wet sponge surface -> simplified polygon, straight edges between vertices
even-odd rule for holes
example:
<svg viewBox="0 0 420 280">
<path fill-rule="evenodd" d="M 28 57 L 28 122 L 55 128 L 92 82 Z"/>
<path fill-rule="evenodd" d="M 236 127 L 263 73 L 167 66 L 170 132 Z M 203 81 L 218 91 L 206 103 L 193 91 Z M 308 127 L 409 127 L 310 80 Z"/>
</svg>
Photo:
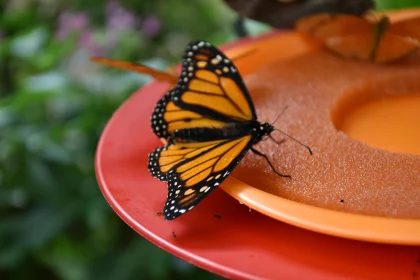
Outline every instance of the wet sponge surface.
<svg viewBox="0 0 420 280">
<path fill-rule="evenodd" d="M 292 179 L 282 178 L 273 173 L 263 158 L 249 152 L 232 175 L 250 185 L 278 196 L 299 202 L 324 208 L 353 213 L 387 217 L 420 219 L 420 156 L 412 154 L 392 153 L 388 151 L 372 147 L 362 142 L 352 139 L 335 128 L 333 121 L 338 121 L 343 108 L 380 96 L 404 94 L 420 94 L 420 54 L 394 65 L 377 65 L 369 63 L 342 59 L 322 50 L 318 50 L 289 60 L 274 61 L 243 78 L 250 91 L 256 107 L 259 121 L 271 123 L 287 105 L 287 110 L 273 126 L 286 132 L 312 148 L 314 155 L 310 156 L 306 149 L 279 132 L 271 133 L 274 138 L 287 140 L 280 146 L 269 140 L 262 141 L 254 147 L 266 154 L 279 172 L 292 175 Z"/>
</svg>

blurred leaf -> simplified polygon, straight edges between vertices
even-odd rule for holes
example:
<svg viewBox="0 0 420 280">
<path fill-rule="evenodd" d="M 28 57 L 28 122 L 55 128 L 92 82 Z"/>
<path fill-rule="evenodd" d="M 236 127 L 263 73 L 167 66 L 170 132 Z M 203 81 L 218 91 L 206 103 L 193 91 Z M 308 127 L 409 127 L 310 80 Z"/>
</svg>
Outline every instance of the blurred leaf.
<svg viewBox="0 0 420 280">
<path fill-rule="evenodd" d="M 29 58 L 37 54 L 41 49 L 45 42 L 47 38 L 47 32 L 45 28 L 41 27 L 37 27 L 29 32 L 13 39 L 10 44 L 10 53 L 18 57 L 25 58 Z"/>
<path fill-rule="evenodd" d="M 5 107 L 1 108 L 0 106 L 0 130 L 3 126 L 4 127 L 11 124 L 14 118 L 14 113 L 12 108 L 8 107 Z M 1 101 L 0 103 L 1 105 Z"/>
<path fill-rule="evenodd" d="M 52 246 L 52 250 L 45 250 L 39 253 L 40 258 L 46 263 L 53 268 L 57 275 L 59 275 L 61 279 L 78 280 L 87 279 L 87 269 L 86 265 L 91 257 L 92 253 L 88 249 L 83 243 L 76 243 L 72 240 L 66 236 L 62 236 L 56 240 Z"/>
<path fill-rule="evenodd" d="M 393 0 L 376 0 L 376 8 L 380 10 L 398 9 L 410 7 L 420 7 L 420 1 L 418 0 L 401 0 L 397 1 Z"/>
<path fill-rule="evenodd" d="M 0 225 L 0 235 L 2 242 L 0 243 L 2 248 L 0 252 L 0 266 L 4 266 L 8 267 L 13 266 L 19 266 L 19 264 L 26 255 L 31 251 L 46 245 L 57 233 L 63 230 L 71 221 L 72 213 L 72 209 L 61 209 L 58 211 L 59 208 L 50 206 L 41 206 L 33 209 L 27 212 L 20 217 L 6 220 L 6 222 L 4 219 Z"/>
<path fill-rule="evenodd" d="M 69 82 L 65 75 L 62 71 L 54 70 L 44 73 L 27 77 L 24 86 L 26 91 L 30 93 L 31 92 L 39 93 L 40 92 L 44 92 L 60 94 L 62 89 L 69 86 Z"/>
<path fill-rule="evenodd" d="M 15 236 L 14 238 L 18 240 L 20 244 L 31 248 L 43 246 L 57 233 L 65 229 L 65 228 L 71 222 L 74 209 L 69 208 L 65 209 L 58 206 L 44 206 L 33 209 L 22 217 Z"/>
</svg>

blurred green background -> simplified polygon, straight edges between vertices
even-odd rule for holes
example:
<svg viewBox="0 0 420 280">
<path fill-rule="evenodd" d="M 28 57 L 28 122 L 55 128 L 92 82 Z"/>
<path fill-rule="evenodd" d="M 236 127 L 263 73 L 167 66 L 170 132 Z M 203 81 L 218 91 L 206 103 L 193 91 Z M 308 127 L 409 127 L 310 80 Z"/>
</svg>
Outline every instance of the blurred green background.
<svg viewBox="0 0 420 280">
<path fill-rule="evenodd" d="M 110 116 L 127 97 L 150 79 L 137 74 L 110 69 L 89 62 L 89 56 L 94 55 L 139 62 L 161 69 L 178 62 L 185 45 L 191 40 L 201 38 L 217 44 L 236 39 L 233 24 L 236 17 L 220 0 L 163 0 L 149 1 L 127 0 L 91 1 L 51 0 L 2 0 L 0 4 L 0 256 L 0 279 L 64 279 L 68 280 L 101 279 L 219 279 L 218 277 L 194 267 L 166 253 L 143 239 L 121 221 L 113 212 L 98 189 L 93 167 L 95 149 L 102 130 Z M 399 7 L 414 3 L 419 5 L 418 0 L 398 1 L 382 0 L 379 8 Z M 268 27 L 248 21 L 246 26 L 251 33 L 259 33 Z"/>
</svg>

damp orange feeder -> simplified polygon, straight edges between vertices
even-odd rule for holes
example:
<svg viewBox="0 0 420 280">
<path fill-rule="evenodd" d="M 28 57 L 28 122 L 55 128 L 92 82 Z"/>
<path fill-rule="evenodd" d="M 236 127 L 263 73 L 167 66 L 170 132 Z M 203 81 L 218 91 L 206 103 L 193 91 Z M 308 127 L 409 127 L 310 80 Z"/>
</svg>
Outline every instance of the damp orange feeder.
<svg viewBox="0 0 420 280">
<path fill-rule="evenodd" d="M 96 170 L 101 190 L 113 209 L 131 227 L 156 245 L 193 264 L 225 277 L 240 279 L 408 279 L 420 273 L 420 164 L 420 51 L 415 52 L 393 64 L 379 64 L 342 58 L 326 50 L 318 41 L 294 32 L 275 32 L 252 39 L 244 39 L 225 47 L 225 54 L 230 57 L 239 57 L 235 62 L 252 96 L 260 121 L 269 122 L 275 119 L 284 107 L 289 106 L 275 126 L 310 146 L 314 153 L 312 157 L 294 141 L 288 139 L 281 145 L 264 141 L 260 143 L 258 149 L 266 154 L 280 172 L 291 175 L 292 179 L 280 178 L 271 172 L 265 161 L 251 154 L 247 155 L 228 179 L 213 193 L 193 210 L 176 220 L 169 223 L 156 214 L 163 206 L 167 189 L 166 185 L 151 177 L 147 170 L 147 154 L 160 144 L 150 129 L 149 116 L 158 100 L 171 85 L 156 81 L 141 89 L 124 103 L 112 117 L 104 131 L 97 149 Z M 420 14 L 420 10 L 391 14 L 391 19 Z M 286 137 L 279 132 L 273 137 L 282 138 Z"/>
</svg>

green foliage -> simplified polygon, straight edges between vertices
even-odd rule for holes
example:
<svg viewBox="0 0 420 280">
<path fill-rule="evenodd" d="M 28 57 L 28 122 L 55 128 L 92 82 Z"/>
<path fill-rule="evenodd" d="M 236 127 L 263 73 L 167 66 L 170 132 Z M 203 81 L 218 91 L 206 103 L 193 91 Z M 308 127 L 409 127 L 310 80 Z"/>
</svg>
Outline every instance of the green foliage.
<svg viewBox="0 0 420 280">
<path fill-rule="evenodd" d="M 388 10 L 405 8 L 412 7 L 420 7 L 420 1 L 418 0 L 397 0 L 399 1 L 393 0 L 375 0 L 377 9 L 382 10 Z"/>
<path fill-rule="evenodd" d="M 88 62 L 91 55 L 100 55 L 125 60 L 138 61 L 164 70 L 171 63 L 177 62 L 186 43 L 191 39 L 202 38 L 218 43 L 234 38 L 231 28 L 234 17 L 216 1 L 191 1 L 191 5 L 181 5 L 181 1 L 123 1 L 119 2 L 90 1 L 28 0 L 24 1 L 10 1 L 0 4 L 0 200 L 0 279 L 31 279 L 35 278 L 58 279 L 169 279 L 180 277 L 187 279 L 203 278 L 214 279 L 219 278 L 180 261 L 137 235 L 114 214 L 99 191 L 94 172 L 94 154 L 101 131 L 112 114 L 129 95 L 150 79 L 137 74 L 105 68 Z"/>
</svg>

